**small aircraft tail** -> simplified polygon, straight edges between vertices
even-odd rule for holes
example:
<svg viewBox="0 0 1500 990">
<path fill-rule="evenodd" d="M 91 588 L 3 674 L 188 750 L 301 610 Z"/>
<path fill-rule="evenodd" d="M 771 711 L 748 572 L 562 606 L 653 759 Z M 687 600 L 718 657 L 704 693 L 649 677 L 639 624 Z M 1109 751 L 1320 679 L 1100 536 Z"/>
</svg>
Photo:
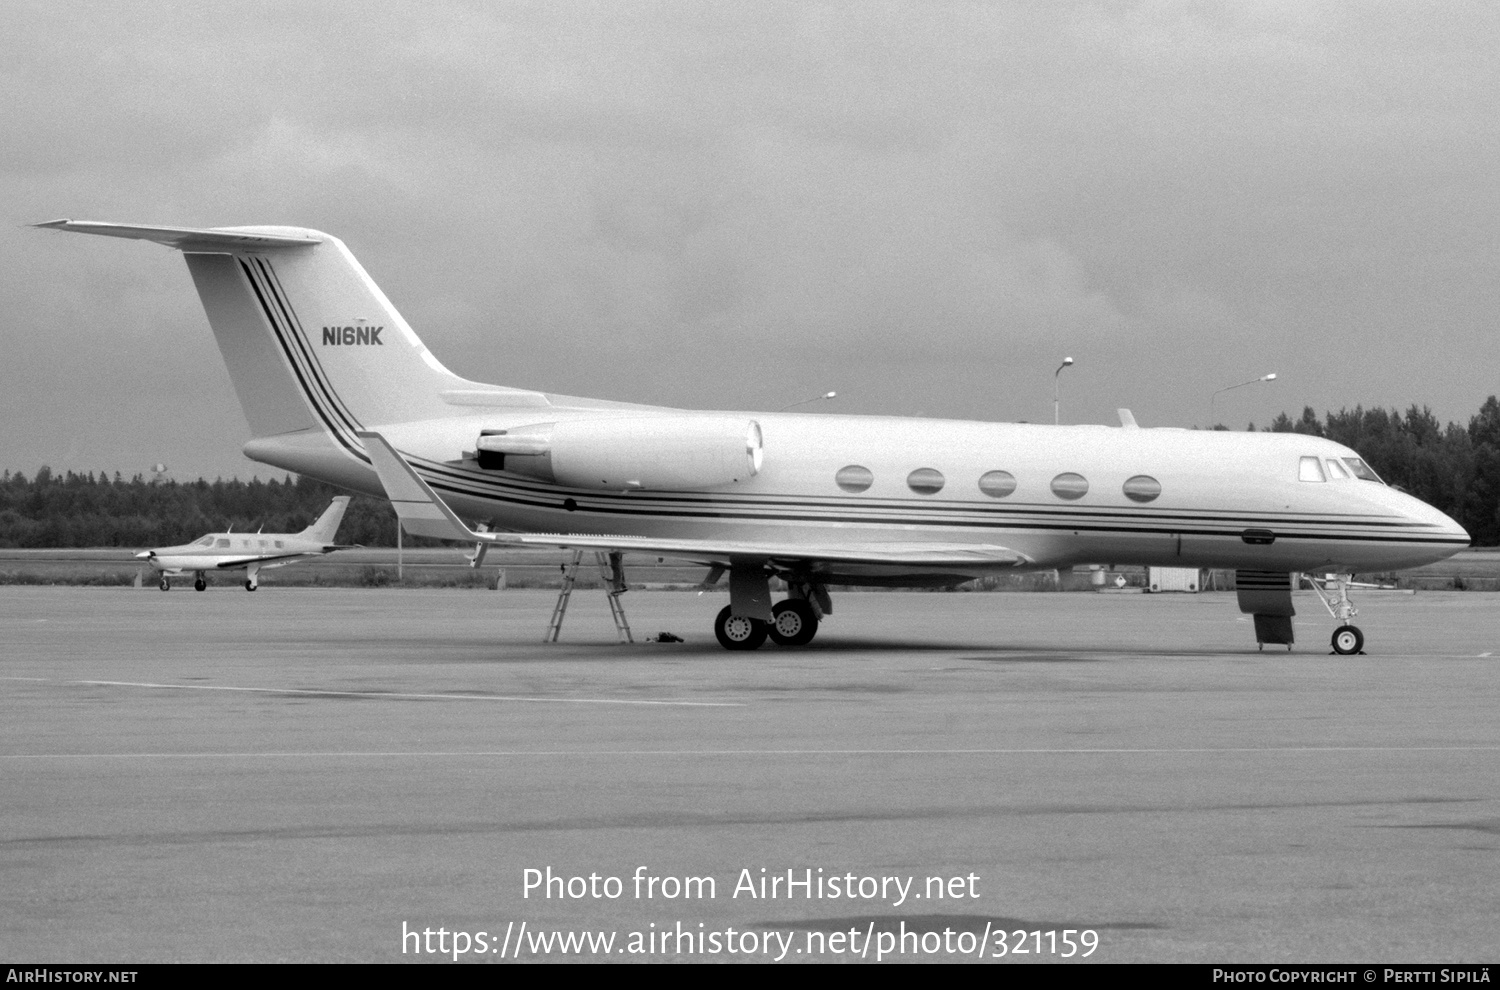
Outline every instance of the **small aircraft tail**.
<svg viewBox="0 0 1500 990">
<path fill-rule="evenodd" d="M 297 535 L 304 538 L 327 544 L 332 543 L 350 501 L 351 496 L 337 496 L 317 520 Z"/>
<path fill-rule="evenodd" d="M 374 425 L 458 415 L 470 411 L 453 407 L 479 405 L 547 405 L 541 393 L 476 384 L 451 373 L 433 356 L 341 240 L 316 230 L 289 227 L 178 228 L 60 220 L 36 225 L 44 228 L 153 241 L 182 251 L 254 437 L 265 438 L 322 430 L 361 462 L 356 432 Z M 277 464 L 250 448 L 247 454 Z"/>
</svg>

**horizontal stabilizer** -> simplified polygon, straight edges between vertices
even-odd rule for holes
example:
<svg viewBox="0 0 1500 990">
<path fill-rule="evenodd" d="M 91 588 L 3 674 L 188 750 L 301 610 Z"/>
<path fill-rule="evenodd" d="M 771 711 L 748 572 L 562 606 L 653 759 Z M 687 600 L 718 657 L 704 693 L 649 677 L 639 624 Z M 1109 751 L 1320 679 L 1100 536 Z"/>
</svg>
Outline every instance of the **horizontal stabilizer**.
<svg viewBox="0 0 1500 990">
<path fill-rule="evenodd" d="M 274 228 L 198 228 L 132 225 L 61 219 L 32 225 L 39 228 L 151 241 L 184 251 L 228 252 L 280 247 L 303 247 L 321 243 L 321 238 L 290 228 L 279 231 Z"/>
<path fill-rule="evenodd" d="M 997 544 L 854 542 L 825 545 L 725 540 L 675 539 L 668 537 L 597 534 L 492 533 L 474 531 L 464 524 L 380 433 L 372 432 L 358 433 L 406 532 L 414 535 L 494 545 L 652 553 L 709 563 L 727 562 L 733 557 L 757 559 L 772 562 L 816 562 L 913 567 L 1015 567 L 1033 563 L 1027 556 Z"/>
</svg>

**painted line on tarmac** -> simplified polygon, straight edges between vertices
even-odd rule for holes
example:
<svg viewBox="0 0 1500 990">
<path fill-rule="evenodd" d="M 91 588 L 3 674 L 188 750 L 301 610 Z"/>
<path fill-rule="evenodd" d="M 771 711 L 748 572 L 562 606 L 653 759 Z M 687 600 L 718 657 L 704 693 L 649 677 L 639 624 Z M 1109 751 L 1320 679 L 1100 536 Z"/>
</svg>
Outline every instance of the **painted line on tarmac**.
<svg viewBox="0 0 1500 990">
<path fill-rule="evenodd" d="M 0 680 L 59 684 L 69 686 L 98 686 L 180 690 L 213 691 L 313 696 L 403 700 L 435 700 L 582 704 L 689 707 L 746 707 L 745 703 L 696 701 L 661 699 L 624 699 L 429 693 L 358 691 L 346 690 L 196 685 L 95 680 L 66 681 L 44 678 L 4 677 Z"/>
<path fill-rule="evenodd" d="M 702 750 L 551 750 L 416 751 L 209 752 L 187 753 L 100 753 L 0 754 L 0 760 L 93 759 L 209 759 L 394 758 L 435 759 L 485 757 L 637 757 L 892 756 L 1167 755 L 1354 753 L 1372 754 L 1481 752 L 1500 753 L 1500 745 L 1470 746 L 1396 747 L 1389 746 L 1349 747 L 1238 747 L 1216 748 L 968 749 L 748 749 Z"/>
</svg>

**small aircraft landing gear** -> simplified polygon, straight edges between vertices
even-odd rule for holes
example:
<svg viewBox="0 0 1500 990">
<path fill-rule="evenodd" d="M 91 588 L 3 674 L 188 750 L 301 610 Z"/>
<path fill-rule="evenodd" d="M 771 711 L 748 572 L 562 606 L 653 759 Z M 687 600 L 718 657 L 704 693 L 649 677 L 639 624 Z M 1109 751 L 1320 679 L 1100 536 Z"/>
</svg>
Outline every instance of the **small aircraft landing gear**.
<svg viewBox="0 0 1500 990">
<path fill-rule="evenodd" d="M 802 646 L 811 642 L 818 630 L 819 620 L 813 606 L 804 599 L 788 598 L 773 607 L 773 620 L 767 631 L 772 641 L 781 646 Z"/>
<path fill-rule="evenodd" d="M 245 590 L 253 592 L 259 587 L 255 581 L 247 579 L 244 583 Z"/>
<path fill-rule="evenodd" d="M 194 590 L 200 592 L 205 591 L 207 586 L 206 581 L 203 577 L 199 576 L 194 583 Z"/>
<path fill-rule="evenodd" d="M 714 624 L 715 635 L 724 649 L 748 651 L 758 649 L 765 641 L 769 633 L 769 626 L 765 622 L 745 616 L 733 616 L 731 606 L 725 606 L 718 615 Z"/>
<path fill-rule="evenodd" d="M 1332 634 L 1331 645 L 1334 653 L 1340 655 L 1358 655 L 1363 653 L 1364 638 L 1362 632 L 1349 621 L 1359 613 L 1349 598 L 1348 592 L 1352 582 L 1352 574 L 1341 573 L 1331 576 L 1332 593 L 1327 592 L 1316 578 L 1310 579 L 1313 587 L 1329 612 L 1340 624 Z"/>
<path fill-rule="evenodd" d="M 169 591 L 171 586 L 169 578 L 164 573 L 160 580 L 159 587 L 162 592 Z"/>
</svg>

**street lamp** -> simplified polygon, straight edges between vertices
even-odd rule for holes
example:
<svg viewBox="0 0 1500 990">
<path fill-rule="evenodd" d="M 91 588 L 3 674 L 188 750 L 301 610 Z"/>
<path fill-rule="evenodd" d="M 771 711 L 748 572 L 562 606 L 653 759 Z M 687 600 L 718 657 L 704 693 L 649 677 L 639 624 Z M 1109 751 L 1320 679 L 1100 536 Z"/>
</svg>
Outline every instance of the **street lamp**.
<svg viewBox="0 0 1500 990">
<path fill-rule="evenodd" d="M 1073 365 L 1075 360 L 1071 357 L 1065 357 L 1060 365 L 1054 374 L 1054 425 L 1060 424 L 1058 386 L 1060 374 L 1062 370 Z"/>
<path fill-rule="evenodd" d="M 1210 403 L 1210 413 L 1208 429 L 1213 431 L 1215 416 L 1215 401 L 1218 394 L 1237 388 L 1261 382 L 1268 382 L 1276 380 L 1278 374 L 1270 373 L 1262 376 L 1222 388 L 1212 393 Z"/>
<path fill-rule="evenodd" d="M 837 391 L 829 391 L 829 392 L 794 402 L 786 406 L 777 411 L 785 411 L 797 406 L 813 402 L 833 399 L 837 397 Z"/>
</svg>

